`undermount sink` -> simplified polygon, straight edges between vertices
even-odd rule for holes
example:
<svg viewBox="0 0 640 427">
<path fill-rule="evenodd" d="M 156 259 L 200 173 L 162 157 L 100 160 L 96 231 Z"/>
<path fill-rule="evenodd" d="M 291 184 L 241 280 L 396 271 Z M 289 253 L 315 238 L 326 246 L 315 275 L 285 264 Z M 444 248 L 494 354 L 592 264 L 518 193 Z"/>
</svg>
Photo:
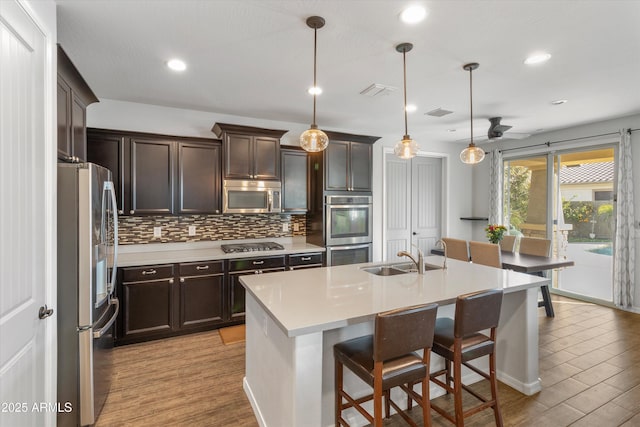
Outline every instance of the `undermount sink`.
<svg viewBox="0 0 640 427">
<path fill-rule="evenodd" d="M 408 271 L 401 270 L 392 266 L 377 266 L 373 267 L 363 268 L 363 270 L 369 273 L 380 276 L 390 276 L 404 274 L 408 273 Z"/>
<path fill-rule="evenodd" d="M 396 263 L 394 264 L 382 265 L 378 266 L 363 268 L 363 270 L 371 274 L 382 276 L 390 276 L 409 273 L 412 272 L 417 272 L 414 263 Z M 425 263 L 425 271 L 440 270 L 444 268 L 439 265 Z"/>
</svg>

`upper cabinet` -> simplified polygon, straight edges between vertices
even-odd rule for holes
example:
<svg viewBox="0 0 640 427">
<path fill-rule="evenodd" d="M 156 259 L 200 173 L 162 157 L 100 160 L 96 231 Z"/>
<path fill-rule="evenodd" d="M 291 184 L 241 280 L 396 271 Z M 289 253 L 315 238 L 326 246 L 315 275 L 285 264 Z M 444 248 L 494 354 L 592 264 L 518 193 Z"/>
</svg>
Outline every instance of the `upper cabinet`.
<svg viewBox="0 0 640 427">
<path fill-rule="evenodd" d="M 220 123 L 216 123 L 211 130 L 223 141 L 222 153 L 223 159 L 223 179 L 266 180 L 280 180 L 280 139 L 287 130 L 275 130 Z"/>
<path fill-rule="evenodd" d="M 315 173 L 310 174 L 313 181 L 312 186 L 314 191 L 367 192 L 372 192 L 372 146 L 380 137 L 347 134 L 327 131 L 330 141 L 326 151 L 312 155 L 312 162 Z"/>
<path fill-rule="evenodd" d="M 221 205 L 221 180 L 220 153 L 221 149 L 219 141 L 199 138 L 187 138 L 109 130 L 88 129 L 88 160 L 106 167 L 112 171 L 120 213 L 126 215 L 165 214 L 189 214 L 220 213 Z"/>
<path fill-rule="evenodd" d="M 291 213 L 298 212 L 302 213 L 308 211 L 308 159 L 307 152 L 298 147 L 281 146 L 281 166 L 282 188 L 282 211 Z"/>
<path fill-rule="evenodd" d="M 90 104 L 99 101 L 96 97 L 62 48 L 58 44 L 57 53 L 57 132 L 58 158 L 63 161 L 83 161 L 87 160 L 86 137 L 86 107 Z"/>
</svg>

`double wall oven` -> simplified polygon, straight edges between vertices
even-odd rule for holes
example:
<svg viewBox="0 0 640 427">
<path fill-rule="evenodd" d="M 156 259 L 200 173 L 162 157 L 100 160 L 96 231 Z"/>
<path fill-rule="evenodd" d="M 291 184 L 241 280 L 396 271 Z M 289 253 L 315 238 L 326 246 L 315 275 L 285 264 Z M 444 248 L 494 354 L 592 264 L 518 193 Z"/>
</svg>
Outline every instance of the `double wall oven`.
<svg viewBox="0 0 640 427">
<path fill-rule="evenodd" d="M 325 200 L 325 224 L 324 224 L 327 265 L 332 266 L 367 262 L 371 261 L 372 241 L 372 197 L 368 195 L 326 195 Z"/>
</svg>

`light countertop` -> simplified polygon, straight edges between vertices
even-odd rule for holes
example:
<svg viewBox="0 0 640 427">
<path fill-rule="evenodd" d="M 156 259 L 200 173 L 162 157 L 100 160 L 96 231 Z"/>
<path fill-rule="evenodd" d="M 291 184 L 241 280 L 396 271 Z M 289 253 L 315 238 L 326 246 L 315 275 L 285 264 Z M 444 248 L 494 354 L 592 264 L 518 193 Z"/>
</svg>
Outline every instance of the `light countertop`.
<svg viewBox="0 0 640 427">
<path fill-rule="evenodd" d="M 121 245 L 118 249 L 117 267 L 141 266 L 158 264 L 205 261 L 272 256 L 300 253 L 319 252 L 324 252 L 326 248 L 308 244 L 304 239 L 296 238 L 267 238 L 236 241 L 216 241 L 181 243 Z M 278 250 L 230 253 L 224 253 L 220 247 L 223 244 L 265 242 L 267 241 L 280 243 L 285 250 Z"/>
<path fill-rule="evenodd" d="M 433 302 L 443 305 L 453 303 L 458 295 L 481 290 L 501 288 L 507 293 L 550 284 L 546 278 L 449 259 L 447 270 L 431 270 L 422 275 L 411 273 L 392 276 L 379 276 L 363 271 L 363 267 L 382 264 L 374 263 L 340 266 L 256 275 L 241 276 L 240 281 L 285 333 L 289 337 L 338 328 L 372 319 L 376 313 L 398 308 Z M 439 256 L 424 257 L 427 264 L 442 265 L 443 258 Z"/>
</svg>

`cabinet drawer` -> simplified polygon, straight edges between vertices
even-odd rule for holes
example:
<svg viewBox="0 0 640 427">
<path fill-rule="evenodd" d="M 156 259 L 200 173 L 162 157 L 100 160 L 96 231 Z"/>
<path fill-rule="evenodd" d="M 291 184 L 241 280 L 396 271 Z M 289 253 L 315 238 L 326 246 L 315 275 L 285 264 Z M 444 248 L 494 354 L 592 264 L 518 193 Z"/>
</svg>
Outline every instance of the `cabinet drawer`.
<svg viewBox="0 0 640 427">
<path fill-rule="evenodd" d="M 322 264 L 322 253 L 307 253 L 301 254 L 289 255 L 289 266 L 295 266 L 311 264 Z"/>
<path fill-rule="evenodd" d="M 188 276 L 197 276 L 219 274 L 224 273 L 224 265 L 223 261 L 210 261 L 208 262 L 180 263 L 179 267 L 179 274 L 181 277 Z"/>
<path fill-rule="evenodd" d="M 123 281 L 126 282 L 145 281 L 163 279 L 172 278 L 174 274 L 173 265 L 152 265 L 154 266 L 137 267 L 123 268 Z"/>
<path fill-rule="evenodd" d="M 276 256 L 274 257 L 248 258 L 233 260 L 229 260 L 229 272 L 235 271 L 254 270 L 259 269 L 263 270 L 268 268 L 285 267 L 285 260 L 284 256 Z"/>
</svg>

